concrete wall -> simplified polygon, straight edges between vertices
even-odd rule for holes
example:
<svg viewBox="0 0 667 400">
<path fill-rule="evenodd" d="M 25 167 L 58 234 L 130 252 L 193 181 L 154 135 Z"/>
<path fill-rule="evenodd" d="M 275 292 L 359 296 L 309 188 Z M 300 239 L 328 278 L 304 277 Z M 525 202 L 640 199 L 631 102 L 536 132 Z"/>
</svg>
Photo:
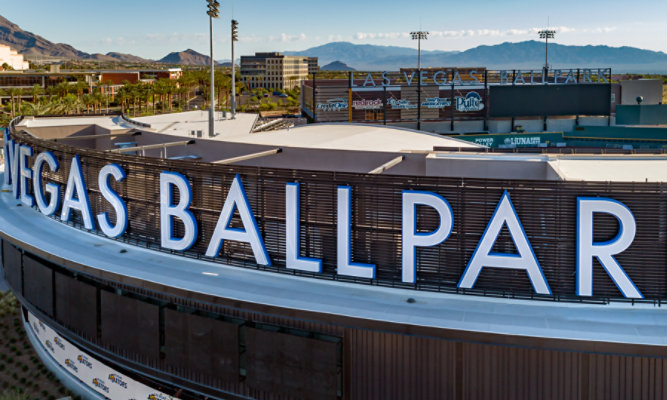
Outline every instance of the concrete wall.
<svg viewBox="0 0 667 400">
<path fill-rule="evenodd" d="M 667 124 L 667 105 L 661 105 L 657 104 L 653 105 L 644 105 L 626 105 L 618 106 L 616 120 L 619 125 L 658 125 Z"/>
<path fill-rule="evenodd" d="M 438 158 L 436 153 L 426 158 L 426 176 L 437 176 L 471 178 L 498 179 L 523 179 L 546 180 L 562 180 L 559 176 L 548 163 L 546 158 L 538 157 L 531 159 L 524 158 L 516 160 L 507 160 L 503 158 L 494 159 L 478 157 L 474 155 L 451 157 L 453 158 Z"/>
<path fill-rule="evenodd" d="M 62 138 L 71 136 L 90 135 L 96 134 L 96 130 L 94 125 L 68 125 L 66 126 L 33 127 L 26 128 L 31 133 L 37 137 L 44 139 L 49 139 Z M 17 129 L 21 129 L 20 125 Z"/>
<path fill-rule="evenodd" d="M 642 105 L 658 104 L 662 103 L 662 81 L 655 79 L 642 79 L 638 80 L 629 80 L 621 81 L 621 105 L 636 105 L 637 103 L 636 99 L 639 95 L 643 97 Z"/>
</svg>

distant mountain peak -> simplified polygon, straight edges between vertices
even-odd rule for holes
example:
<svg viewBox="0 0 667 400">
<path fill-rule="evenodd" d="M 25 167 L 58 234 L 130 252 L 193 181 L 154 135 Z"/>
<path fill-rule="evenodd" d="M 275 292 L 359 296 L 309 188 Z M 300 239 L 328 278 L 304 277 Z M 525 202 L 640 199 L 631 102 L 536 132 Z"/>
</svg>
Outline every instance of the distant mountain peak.
<svg viewBox="0 0 667 400">
<path fill-rule="evenodd" d="M 342 62 L 337 60 L 330 63 L 322 67 L 321 68 L 322 71 L 356 71 L 355 69 Z"/>
<path fill-rule="evenodd" d="M 183 51 L 170 53 L 157 62 L 161 63 L 183 65 L 210 65 L 210 57 L 202 54 L 192 49 L 188 49 Z M 216 64 L 220 64 L 217 61 Z"/>
</svg>

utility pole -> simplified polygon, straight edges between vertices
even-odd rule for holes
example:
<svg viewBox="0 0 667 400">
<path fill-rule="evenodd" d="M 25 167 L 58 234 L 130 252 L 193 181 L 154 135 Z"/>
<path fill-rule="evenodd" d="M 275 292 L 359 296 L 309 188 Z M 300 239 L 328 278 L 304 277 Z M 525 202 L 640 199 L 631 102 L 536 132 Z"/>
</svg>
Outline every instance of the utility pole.
<svg viewBox="0 0 667 400">
<path fill-rule="evenodd" d="M 235 95 L 235 63 L 234 42 L 238 41 L 238 21 L 232 18 L 231 23 L 231 57 L 232 61 L 231 78 L 231 119 L 235 119 L 236 108 Z"/>
<path fill-rule="evenodd" d="M 219 9 L 220 3 L 216 0 L 207 0 L 208 5 L 208 9 L 207 13 L 210 18 L 210 66 L 211 70 L 210 83 L 210 97 L 209 120 L 209 137 L 215 137 L 214 119 L 215 101 L 214 78 L 214 68 L 215 64 L 213 50 L 213 18 L 219 18 Z"/>
</svg>

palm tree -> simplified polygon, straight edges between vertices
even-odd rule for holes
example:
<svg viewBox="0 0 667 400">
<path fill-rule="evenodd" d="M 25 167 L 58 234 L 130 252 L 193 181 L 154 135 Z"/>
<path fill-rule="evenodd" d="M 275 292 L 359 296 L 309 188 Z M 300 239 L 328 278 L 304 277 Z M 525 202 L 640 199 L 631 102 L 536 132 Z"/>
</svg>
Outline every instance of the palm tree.
<svg viewBox="0 0 667 400">
<path fill-rule="evenodd" d="M 90 112 L 90 108 L 92 104 L 92 100 L 91 95 L 87 94 L 84 94 L 82 97 L 82 101 L 86 108 L 86 112 L 88 113 Z"/>
<path fill-rule="evenodd" d="M 64 80 L 55 86 L 53 90 L 57 94 L 59 99 L 63 99 L 64 97 L 68 95 L 70 88 L 70 84 L 66 81 Z"/>
<path fill-rule="evenodd" d="M 14 118 L 16 114 L 16 104 L 15 95 L 20 103 L 23 90 L 20 88 L 15 88 L 15 87 L 9 89 L 10 98 L 11 106 L 11 115 L 10 113 L 11 118 Z"/>
<path fill-rule="evenodd" d="M 104 92 L 106 99 L 106 112 L 109 113 L 109 89 L 113 84 L 114 83 L 110 80 L 108 80 L 104 82 Z"/>
<path fill-rule="evenodd" d="M 122 87 L 115 96 L 116 101 L 120 104 L 122 114 L 123 113 L 125 113 L 126 109 L 127 93 L 125 89 L 125 87 Z"/>
<path fill-rule="evenodd" d="M 35 83 L 31 89 L 32 101 L 33 103 L 37 103 L 38 97 L 40 95 L 44 93 L 44 90 L 41 85 Z"/>
<path fill-rule="evenodd" d="M 63 111 L 67 114 L 69 114 L 76 110 L 78 112 L 80 105 L 80 103 L 78 99 L 75 95 L 71 94 L 67 94 L 66 96 L 62 98 Z"/>
<path fill-rule="evenodd" d="M 164 113 L 165 111 L 164 103 L 164 99 L 163 97 L 165 94 L 167 90 L 165 84 L 163 79 L 156 81 L 154 84 L 154 92 L 158 95 L 161 108 L 161 112 Z"/>
<path fill-rule="evenodd" d="M 92 95 L 93 97 L 94 103 L 97 107 L 97 113 L 101 113 L 102 111 L 102 105 L 104 101 L 105 97 L 103 94 L 98 91 L 97 91 Z"/>
<path fill-rule="evenodd" d="M 53 107 L 53 103 L 43 102 L 32 103 L 30 102 L 23 102 L 21 108 L 21 112 L 25 115 L 46 115 L 52 113 Z"/>
</svg>

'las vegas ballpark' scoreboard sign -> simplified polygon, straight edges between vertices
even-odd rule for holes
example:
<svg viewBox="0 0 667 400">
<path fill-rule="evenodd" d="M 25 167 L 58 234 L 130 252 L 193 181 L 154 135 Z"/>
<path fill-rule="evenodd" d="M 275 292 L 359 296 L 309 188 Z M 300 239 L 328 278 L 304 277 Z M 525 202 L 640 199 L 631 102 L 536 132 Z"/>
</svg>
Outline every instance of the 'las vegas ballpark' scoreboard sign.
<svg viewBox="0 0 667 400">
<path fill-rule="evenodd" d="M 48 150 L 35 154 L 33 147 L 14 140 L 5 132 L 5 163 L 4 184 L 11 188 L 14 197 L 27 206 L 36 208 L 43 214 L 56 217 L 67 223 L 76 212 L 86 229 L 99 231 L 111 238 L 120 238 L 128 232 L 128 202 L 112 188 L 111 181 L 121 182 L 128 178 L 126 171 L 118 164 L 108 163 L 98 170 L 97 186 L 108 211 L 93 213 L 85 176 L 79 156 L 73 155 L 65 184 L 44 181 L 45 171 L 57 172 L 61 169 L 55 155 Z M 199 222 L 191 209 L 193 193 L 188 177 L 176 172 L 162 171 L 156 179 L 159 183 L 159 221 L 160 245 L 164 250 L 187 251 L 198 241 L 207 243 L 205 256 L 217 258 L 225 241 L 245 243 L 251 247 L 254 260 L 258 265 L 270 266 L 272 262 L 239 174 L 233 178 L 212 233 L 203 238 L 198 232 Z M 578 197 L 576 201 L 576 266 L 576 296 L 592 296 L 594 284 L 593 266 L 595 258 L 625 298 L 642 299 L 642 293 L 615 257 L 629 248 L 635 238 L 637 227 L 635 216 L 626 205 L 612 198 Z M 535 294 L 552 295 L 552 291 L 511 200 L 511 193 L 505 191 L 498 200 L 496 207 L 457 284 L 457 288 L 468 289 L 474 288 L 482 271 L 486 268 L 499 269 L 510 274 L 525 273 Z M 403 283 L 415 283 L 418 279 L 418 250 L 446 244 L 454 225 L 454 214 L 448 200 L 434 191 L 404 190 L 400 193 L 401 215 L 401 232 L 400 277 Z M 336 240 L 336 273 L 345 277 L 376 279 L 376 264 L 354 262 L 351 241 L 352 187 L 339 185 L 335 190 Z M 300 183 L 284 182 L 285 221 L 283 254 L 286 268 L 317 274 L 322 272 L 323 259 L 301 256 L 300 201 Z M 595 241 L 595 216 L 603 214 L 617 221 L 618 229 L 615 237 L 607 241 Z M 493 248 L 505 226 L 515 246 L 515 252 L 499 253 Z M 426 210 L 437 218 L 437 228 L 427 231 L 418 229 L 417 222 Z M 229 227 L 236 210 L 244 227 Z M 110 219 L 110 212 L 116 215 Z"/>
</svg>

